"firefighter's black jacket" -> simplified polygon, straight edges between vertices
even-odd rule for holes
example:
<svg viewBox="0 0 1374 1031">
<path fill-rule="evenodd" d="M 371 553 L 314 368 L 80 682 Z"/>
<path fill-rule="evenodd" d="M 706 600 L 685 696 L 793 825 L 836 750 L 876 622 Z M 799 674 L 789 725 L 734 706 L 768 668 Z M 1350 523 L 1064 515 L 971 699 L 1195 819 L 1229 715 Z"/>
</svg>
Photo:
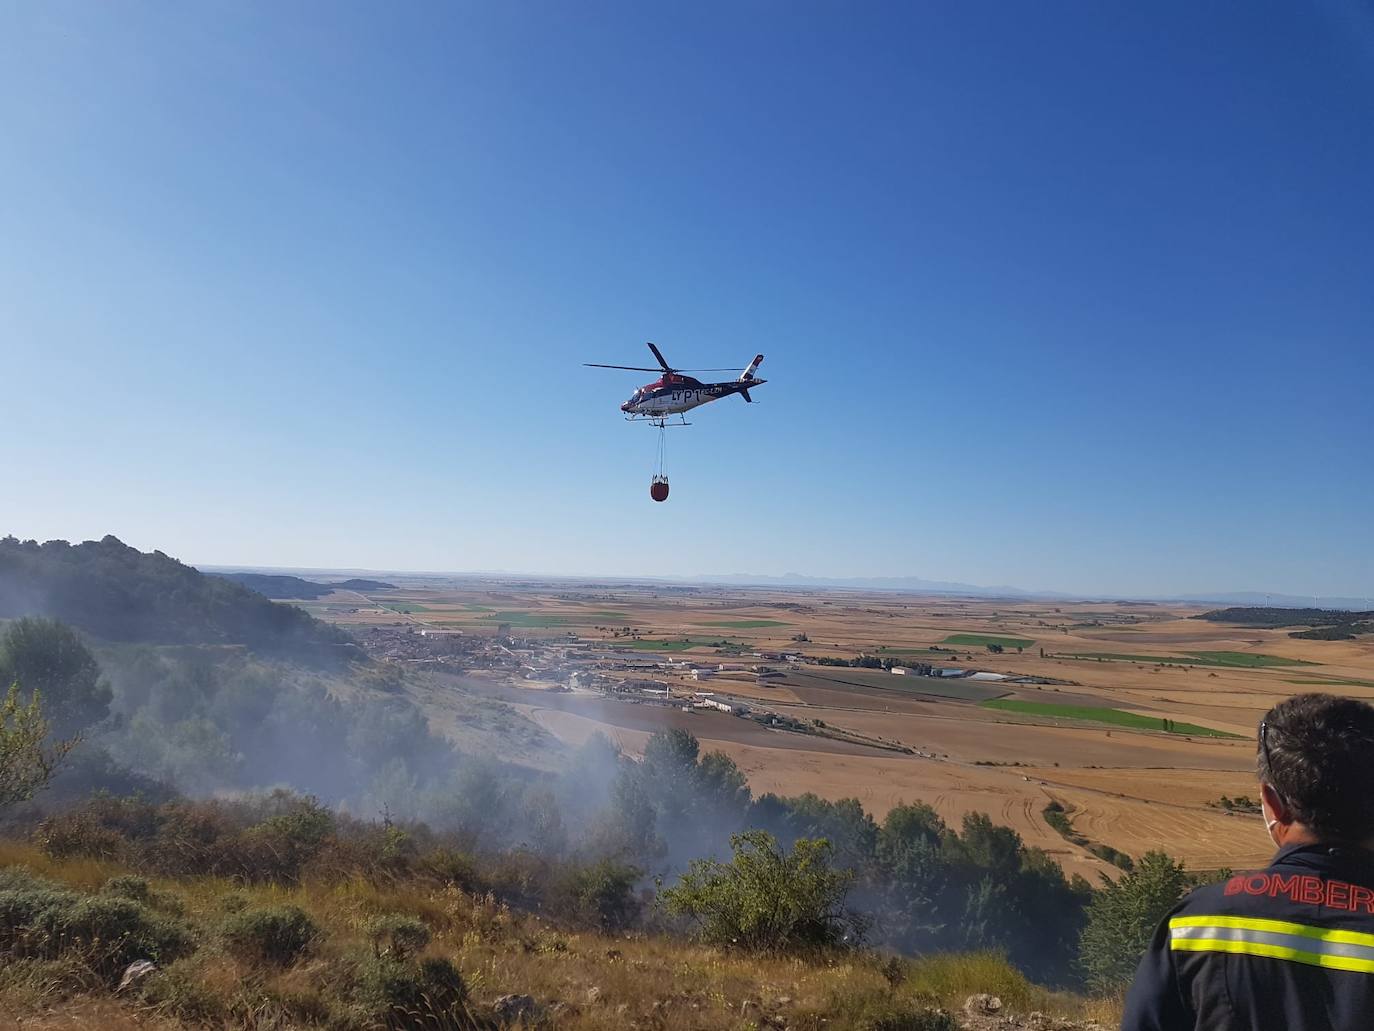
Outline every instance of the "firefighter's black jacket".
<svg viewBox="0 0 1374 1031">
<path fill-rule="evenodd" d="M 1236 875 L 1224 883 L 1198 889 L 1183 900 L 1158 929 L 1128 995 L 1122 1031 L 1350 1031 L 1374 1028 L 1374 853 L 1339 846 L 1301 845 L 1283 848 L 1265 870 Z"/>
</svg>

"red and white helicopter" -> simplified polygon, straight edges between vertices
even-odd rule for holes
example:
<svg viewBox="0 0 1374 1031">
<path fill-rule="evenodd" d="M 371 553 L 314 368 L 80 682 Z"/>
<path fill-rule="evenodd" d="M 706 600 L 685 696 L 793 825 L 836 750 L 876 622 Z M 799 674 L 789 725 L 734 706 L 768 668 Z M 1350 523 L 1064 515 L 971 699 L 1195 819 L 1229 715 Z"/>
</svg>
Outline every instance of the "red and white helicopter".
<svg viewBox="0 0 1374 1031">
<path fill-rule="evenodd" d="M 647 372 L 662 372 L 661 378 L 638 389 L 621 407 L 628 420 L 645 419 L 659 428 L 658 450 L 654 474 L 651 480 L 650 494 L 655 502 L 666 501 L 669 492 L 668 481 L 664 470 L 665 432 L 670 416 L 678 416 L 681 420 L 670 425 L 691 425 L 684 420 L 686 412 L 701 405 L 735 394 L 752 403 L 749 390 L 766 382 L 753 376 L 765 356 L 758 354 L 736 380 L 706 383 L 683 373 L 733 371 L 726 369 L 706 369 L 684 370 L 671 368 L 655 344 L 649 341 L 648 346 L 661 368 L 635 367 L 584 362 L 589 367 L 618 369 Z"/>
<path fill-rule="evenodd" d="M 644 418 L 662 427 L 670 416 L 679 415 L 703 404 L 735 394 L 741 395 L 746 402 L 753 402 L 748 390 L 768 382 L 753 375 L 765 356 L 758 354 L 735 381 L 705 383 L 682 373 L 732 371 L 728 369 L 705 369 L 683 370 L 670 367 L 655 344 L 649 341 L 648 346 L 659 364 L 660 369 L 591 363 L 583 363 L 590 367 L 664 373 L 660 379 L 638 389 L 621 407 L 629 419 Z"/>
</svg>

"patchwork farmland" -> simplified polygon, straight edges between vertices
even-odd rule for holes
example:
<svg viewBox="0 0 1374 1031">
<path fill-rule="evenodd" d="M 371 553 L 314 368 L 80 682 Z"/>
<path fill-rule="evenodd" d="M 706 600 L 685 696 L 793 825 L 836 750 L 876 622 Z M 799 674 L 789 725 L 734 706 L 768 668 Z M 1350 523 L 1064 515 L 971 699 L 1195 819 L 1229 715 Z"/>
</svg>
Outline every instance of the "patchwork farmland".
<svg viewBox="0 0 1374 1031">
<path fill-rule="evenodd" d="M 460 673 L 470 683 L 511 703 L 568 747 L 601 732 L 635 753 L 655 729 L 682 727 L 737 761 L 755 791 L 857 798 L 878 817 L 897 802 L 926 801 L 951 822 L 970 812 L 987 812 L 1078 873 L 1113 876 L 1119 871 L 1085 845 L 1136 855 L 1161 845 L 1196 868 L 1239 867 L 1265 859 L 1270 848 L 1260 823 L 1220 807 L 1220 797 L 1253 794 L 1253 733 L 1265 708 L 1298 690 L 1334 691 L 1374 699 L 1374 637 L 1334 641 L 1293 638 L 1286 629 L 1195 620 L 1201 609 L 1144 604 L 1093 605 L 822 591 L 755 590 L 653 585 L 400 578 L 398 590 L 373 593 L 342 592 L 307 603 L 312 612 L 349 628 L 380 628 L 498 644 L 515 659 L 470 662 Z M 435 725 L 461 731 L 461 721 L 439 693 L 425 700 Z M 1046 822 L 1043 811 L 1053 802 L 1063 809 L 1074 840 Z"/>
</svg>

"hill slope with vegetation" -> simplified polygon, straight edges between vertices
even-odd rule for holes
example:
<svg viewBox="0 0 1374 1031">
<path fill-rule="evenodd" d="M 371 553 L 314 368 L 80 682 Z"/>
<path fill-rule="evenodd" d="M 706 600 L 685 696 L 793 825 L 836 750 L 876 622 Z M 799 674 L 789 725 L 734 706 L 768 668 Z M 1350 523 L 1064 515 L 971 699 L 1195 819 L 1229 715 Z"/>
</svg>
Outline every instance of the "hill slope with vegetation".
<svg viewBox="0 0 1374 1031">
<path fill-rule="evenodd" d="M 637 759 L 596 735 L 551 770 L 478 755 L 433 732 L 412 699 L 419 673 L 367 659 L 312 666 L 281 642 L 313 639 L 314 620 L 156 553 L 143 555 L 109 537 L 92 545 L 3 542 L 7 624 L 0 627 L 0 673 L 18 684 L 0 712 L 0 897 L 0 1015 L 100 1026 L 385 1029 L 495 1026 L 948 1029 L 956 1025 L 937 1009 L 966 993 L 995 992 L 1011 1005 L 1084 1013 L 1089 1004 L 1031 984 L 1116 992 L 1158 917 L 1189 881 L 1166 857 L 1147 858 L 1117 884 L 1095 888 L 984 815 L 970 814 L 955 828 L 921 802 L 896 806 L 879 822 L 856 801 L 752 794 L 740 768 L 681 729 L 652 735 Z M 122 993 L 116 984 L 136 959 L 158 968 Z M 519 729 L 514 710 L 500 721 L 503 744 Z M 177 609 L 154 596 L 162 586 L 185 604 Z"/>
<path fill-rule="evenodd" d="M 208 576 L 160 552 L 142 553 L 111 536 L 74 545 L 64 541 L 21 541 L 11 536 L 0 539 L 0 619 L 33 616 L 54 617 L 107 641 L 167 644 L 237 644 L 265 654 L 287 654 L 317 658 L 356 650 L 346 634 L 313 618 L 299 608 L 276 604 L 246 586 L 218 577 Z"/>
<path fill-rule="evenodd" d="M 814 936 L 818 923 L 842 913 L 847 872 L 835 868 L 822 844 L 785 850 L 756 836 L 762 850 L 741 847 L 733 861 L 682 889 L 677 907 L 655 908 L 635 887 L 635 870 L 612 861 L 542 856 L 524 849 L 483 854 L 423 827 L 363 823 L 334 815 L 308 799 L 280 792 L 232 803 L 98 799 L 42 822 L 30 843 L 0 841 L 0 1015 L 34 1029 L 56 1026 L 368 1029 L 653 1028 L 955 1031 L 966 998 L 987 993 L 1000 999 L 999 1029 L 1067 1027 L 1058 1020 L 1006 1021 L 1008 1012 L 1078 1018 L 1109 1015 L 1112 1004 L 1036 987 L 994 951 L 898 958 Z M 700 912 L 689 894 L 719 892 L 723 874 L 753 935 L 728 944 L 697 933 L 671 911 Z"/>
</svg>

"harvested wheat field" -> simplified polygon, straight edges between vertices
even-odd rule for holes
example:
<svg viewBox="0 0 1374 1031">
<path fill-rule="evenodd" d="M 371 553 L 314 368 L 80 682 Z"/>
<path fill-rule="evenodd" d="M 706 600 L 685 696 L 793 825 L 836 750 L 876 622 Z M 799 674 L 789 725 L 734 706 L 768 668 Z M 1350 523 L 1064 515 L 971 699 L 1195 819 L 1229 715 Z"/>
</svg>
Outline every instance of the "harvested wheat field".
<svg viewBox="0 0 1374 1031">
<path fill-rule="evenodd" d="M 392 592 L 327 596 L 311 609 L 349 626 L 399 626 L 482 641 L 508 634 L 511 654 L 598 676 L 600 688 L 556 691 L 558 676 L 531 683 L 519 657 L 511 671 L 478 669 L 483 686 L 569 748 L 600 731 L 634 754 L 655 730 L 681 727 L 737 761 L 754 791 L 858 798 L 878 819 L 899 802 L 928 801 L 950 822 L 984 811 L 1059 859 L 1070 872 L 1114 876 L 1118 869 L 1088 851 L 1102 845 L 1133 856 L 1161 847 L 1196 868 L 1241 867 L 1264 860 L 1269 844 L 1259 821 L 1221 808 L 1221 796 L 1253 795 L 1254 730 L 1265 709 L 1293 693 L 1316 690 L 1374 698 L 1374 637 L 1338 642 L 1293 638 L 1294 627 L 1268 628 L 1199 619 L 1202 609 L 1138 603 L 1050 603 L 813 590 L 782 591 L 648 585 L 414 582 Z M 1078 841 L 1072 843 L 1045 822 L 1042 810 L 1053 801 L 1064 806 Z M 657 704 L 640 704 L 619 689 L 648 679 L 663 695 Z M 701 691 L 747 715 L 691 711 Z M 455 729 L 463 717 L 436 694 L 434 717 Z M 846 665 L 861 658 L 910 669 L 906 675 Z M 760 725 L 758 714 L 773 714 L 792 730 Z M 961 671 L 948 677 L 914 675 L 930 667 Z"/>
</svg>

